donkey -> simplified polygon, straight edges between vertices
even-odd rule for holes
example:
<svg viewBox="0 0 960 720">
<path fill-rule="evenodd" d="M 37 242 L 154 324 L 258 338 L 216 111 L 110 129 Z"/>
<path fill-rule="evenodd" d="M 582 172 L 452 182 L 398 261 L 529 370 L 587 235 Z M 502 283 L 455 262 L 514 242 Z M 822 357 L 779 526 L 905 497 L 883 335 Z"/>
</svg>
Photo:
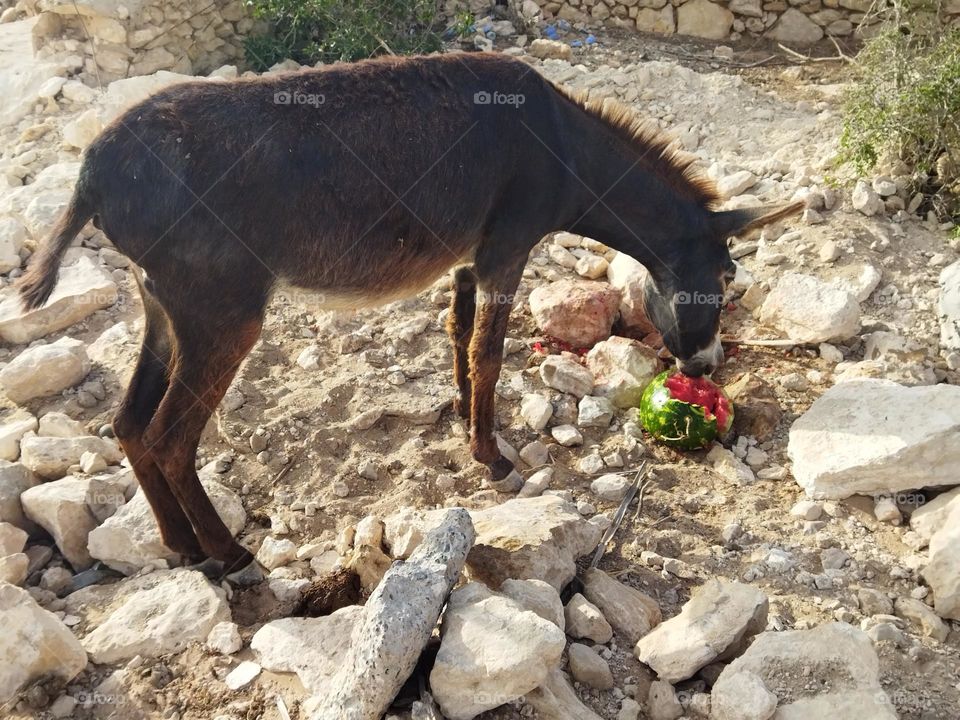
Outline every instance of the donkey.
<svg viewBox="0 0 960 720">
<path fill-rule="evenodd" d="M 166 88 L 119 116 L 87 149 L 70 204 L 18 283 L 25 308 L 42 307 L 57 282 L 59 264 L 70 243 L 90 219 L 135 265 L 146 325 L 139 358 L 113 426 L 157 519 L 165 545 L 188 560 L 216 559 L 231 573 L 250 564 L 252 555 L 235 541 L 209 502 L 195 471 L 195 454 L 205 425 L 261 332 L 265 308 L 277 287 L 292 286 L 320 293 L 327 308 L 357 308 L 415 294 L 452 267 L 454 293 L 448 323 L 456 388 L 455 411 L 469 421 L 471 454 L 498 481 L 516 471 L 498 448 L 494 433 L 494 394 L 510 308 L 529 252 L 546 234 L 563 230 L 592 237 L 641 261 L 652 275 L 646 298 L 648 313 L 684 373 L 709 374 L 723 358 L 717 332 L 725 284 L 733 268 L 725 239 L 793 214 L 798 206 L 716 212 L 717 192 L 655 132 L 647 130 L 622 107 L 583 101 L 551 84 L 522 62 L 491 54 L 378 59 L 270 77 L 223 82 L 192 82 Z"/>
</svg>

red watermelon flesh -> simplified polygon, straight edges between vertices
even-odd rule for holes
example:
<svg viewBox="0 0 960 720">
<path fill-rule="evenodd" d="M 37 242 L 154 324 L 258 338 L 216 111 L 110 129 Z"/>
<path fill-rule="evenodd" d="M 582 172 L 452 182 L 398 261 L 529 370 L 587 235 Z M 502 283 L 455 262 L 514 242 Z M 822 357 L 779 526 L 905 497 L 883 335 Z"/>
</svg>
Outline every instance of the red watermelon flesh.
<svg viewBox="0 0 960 720">
<path fill-rule="evenodd" d="M 673 398 L 684 402 L 703 406 L 705 418 L 709 420 L 715 417 L 717 421 L 717 427 L 722 431 L 727 430 L 731 410 L 729 400 L 723 395 L 718 386 L 705 377 L 694 378 L 677 372 L 667 378 L 664 384 L 669 390 Z"/>
</svg>

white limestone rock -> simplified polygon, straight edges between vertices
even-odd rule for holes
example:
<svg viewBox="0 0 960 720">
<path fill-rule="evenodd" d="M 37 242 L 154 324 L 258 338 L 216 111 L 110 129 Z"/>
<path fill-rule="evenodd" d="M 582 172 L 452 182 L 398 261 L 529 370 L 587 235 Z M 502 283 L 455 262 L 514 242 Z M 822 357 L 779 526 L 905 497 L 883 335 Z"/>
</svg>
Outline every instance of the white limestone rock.
<svg viewBox="0 0 960 720">
<path fill-rule="evenodd" d="M 18 355 L 0 371 L 0 385 L 9 399 L 15 403 L 22 404 L 35 398 L 51 395 L 76 385 L 89 373 L 91 365 L 83 342 L 65 337 L 49 344 L 29 348 Z"/>
</svg>

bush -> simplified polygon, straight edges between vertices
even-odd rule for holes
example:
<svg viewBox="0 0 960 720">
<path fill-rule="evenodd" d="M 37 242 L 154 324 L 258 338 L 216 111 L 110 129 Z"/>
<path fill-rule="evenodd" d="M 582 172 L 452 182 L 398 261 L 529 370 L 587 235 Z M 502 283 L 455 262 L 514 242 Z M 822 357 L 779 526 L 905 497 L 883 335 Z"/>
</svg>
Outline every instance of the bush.
<svg viewBox="0 0 960 720">
<path fill-rule="evenodd" d="M 867 42 L 855 60 L 856 81 L 845 97 L 841 154 L 861 175 L 899 161 L 915 174 L 919 188 L 932 196 L 935 208 L 943 215 L 957 212 L 956 198 L 960 195 L 958 165 L 960 161 L 960 29 L 946 29 L 938 17 L 939 6 L 928 0 L 895 0 L 885 9 L 879 32 Z"/>
<path fill-rule="evenodd" d="M 441 40 L 438 25 L 441 19 L 438 0 L 249 0 L 254 16 L 267 21 L 272 29 L 269 34 L 249 38 L 246 43 L 247 60 L 255 70 L 262 71 L 287 58 L 291 58 L 303 64 L 313 64 L 317 62 L 354 61 L 380 54 L 411 54 L 432 52 L 441 48 Z"/>
</svg>

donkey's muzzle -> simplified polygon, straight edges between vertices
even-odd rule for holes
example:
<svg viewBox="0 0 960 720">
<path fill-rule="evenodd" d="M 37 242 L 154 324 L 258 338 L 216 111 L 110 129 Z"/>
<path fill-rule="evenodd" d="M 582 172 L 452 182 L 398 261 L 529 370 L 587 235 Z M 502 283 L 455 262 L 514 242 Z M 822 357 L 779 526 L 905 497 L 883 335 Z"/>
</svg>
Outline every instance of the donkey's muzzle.
<svg viewBox="0 0 960 720">
<path fill-rule="evenodd" d="M 724 363 L 724 352 L 719 337 L 715 337 L 709 346 L 699 351 L 689 358 L 683 359 L 677 358 L 677 365 L 681 372 L 691 377 L 697 377 L 710 374 Z"/>
</svg>

